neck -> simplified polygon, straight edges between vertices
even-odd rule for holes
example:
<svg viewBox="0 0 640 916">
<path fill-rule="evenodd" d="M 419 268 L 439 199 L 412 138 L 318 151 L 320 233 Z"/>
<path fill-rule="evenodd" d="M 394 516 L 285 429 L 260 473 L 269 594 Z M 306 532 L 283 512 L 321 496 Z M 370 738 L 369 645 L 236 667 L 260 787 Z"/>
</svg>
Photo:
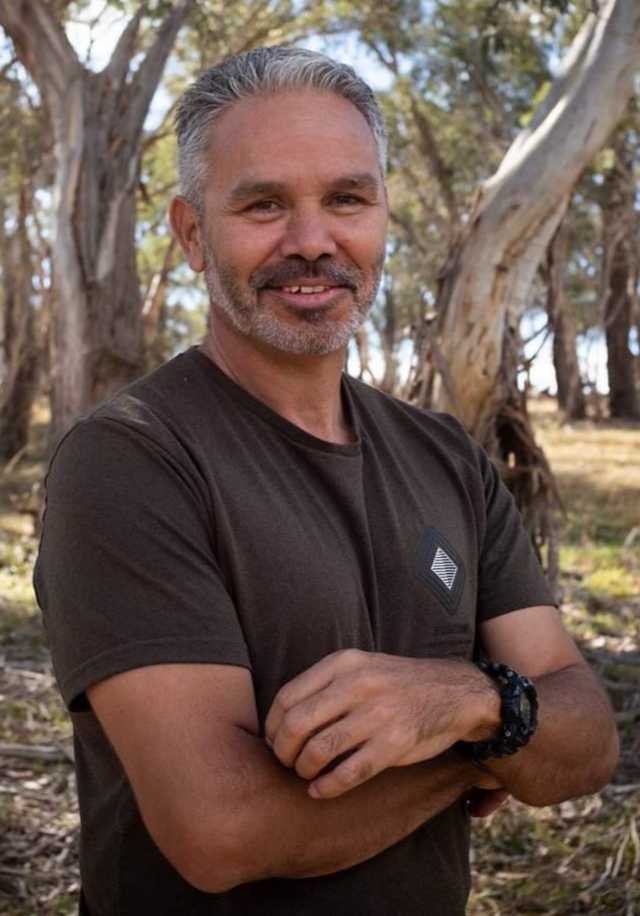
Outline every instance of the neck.
<svg viewBox="0 0 640 916">
<path fill-rule="evenodd" d="M 323 356 L 315 356 L 286 353 L 243 335 L 235 329 L 227 317 L 214 308 L 211 314 L 209 332 L 201 349 L 218 367 L 242 388 L 289 421 L 315 436 L 329 442 L 343 444 L 355 441 L 355 434 L 346 421 L 340 394 L 341 377 L 346 355 L 345 348 Z"/>
</svg>

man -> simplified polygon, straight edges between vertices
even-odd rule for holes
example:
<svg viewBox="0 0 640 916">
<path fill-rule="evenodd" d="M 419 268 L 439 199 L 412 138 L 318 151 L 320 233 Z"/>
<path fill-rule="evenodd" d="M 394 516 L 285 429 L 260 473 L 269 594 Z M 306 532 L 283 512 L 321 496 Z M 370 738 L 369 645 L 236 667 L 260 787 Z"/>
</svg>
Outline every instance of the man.
<svg viewBox="0 0 640 916">
<path fill-rule="evenodd" d="M 387 216 L 384 126 L 371 91 L 350 69 L 309 51 L 260 48 L 206 72 L 186 94 L 177 116 L 182 192 L 171 204 L 171 224 L 193 270 L 205 273 L 211 304 L 208 339 L 124 391 L 77 424 L 58 449 L 48 479 L 48 504 L 36 581 L 61 691 L 73 717 L 82 826 L 81 861 L 84 912 L 94 914 L 301 914 L 461 916 L 469 884 L 467 799 L 471 791 L 478 814 L 490 810 L 507 792 L 538 806 L 596 790 L 608 780 L 617 759 L 617 741 L 608 702 L 560 622 L 509 496 L 484 454 L 452 418 L 418 411 L 342 375 L 347 342 L 374 302 L 384 256 Z M 473 663 L 482 656 L 509 667 L 482 668 Z"/>
</svg>

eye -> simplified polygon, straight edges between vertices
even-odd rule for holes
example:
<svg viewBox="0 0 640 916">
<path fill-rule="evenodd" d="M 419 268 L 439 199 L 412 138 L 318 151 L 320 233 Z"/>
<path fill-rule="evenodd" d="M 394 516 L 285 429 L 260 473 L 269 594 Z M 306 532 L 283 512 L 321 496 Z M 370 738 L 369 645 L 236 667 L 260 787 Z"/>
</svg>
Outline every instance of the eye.
<svg viewBox="0 0 640 916">
<path fill-rule="evenodd" d="M 334 196 L 333 201 L 339 206 L 357 206 L 362 205 L 366 202 L 361 198 L 353 195 L 345 194 L 339 194 Z"/>
<path fill-rule="evenodd" d="M 266 199 L 256 201 L 248 205 L 246 211 L 260 215 L 274 215 L 280 211 L 280 205 L 277 201 Z"/>
</svg>

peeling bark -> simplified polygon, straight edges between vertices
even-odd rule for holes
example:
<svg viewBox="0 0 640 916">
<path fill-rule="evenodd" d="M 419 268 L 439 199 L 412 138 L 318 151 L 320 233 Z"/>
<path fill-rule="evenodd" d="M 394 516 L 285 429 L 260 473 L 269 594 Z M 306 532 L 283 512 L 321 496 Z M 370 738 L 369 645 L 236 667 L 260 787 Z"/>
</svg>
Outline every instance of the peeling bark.
<svg viewBox="0 0 640 916">
<path fill-rule="evenodd" d="M 640 7 L 635 0 L 608 0 L 597 13 L 590 13 L 548 95 L 528 127 L 520 133 L 494 176 L 483 185 L 464 234 L 451 254 L 438 301 L 438 342 L 456 388 L 457 398 L 452 398 L 435 372 L 432 406 L 457 413 L 470 431 L 483 442 L 495 441 L 495 417 L 506 396 L 501 378 L 505 328 L 516 327 L 524 311 L 535 274 L 562 219 L 579 176 L 620 119 L 630 97 L 640 56 Z M 428 362 L 420 367 L 413 385 L 414 392 L 420 389 L 422 376 L 433 371 Z M 455 400 L 462 406 L 456 412 Z"/>
<path fill-rule="evenodd" d="M 630 98 L 640 58 L 640 4 L 635 0 L 607 0 L 593 8 L 565 58 L 559 74 L 528 126 L 520 132 L 495 174 L 481 188 L 463 232 L 452 247 L 442 276 L 437 305 L 437 325 L 411 380 L 410 396 L 416 403 L 455 414 L 513 479 L 521 473 L 529 476 L 530 484 L 513 489 L 534 543 L 539 547 L 550 535 L 550 506 L 554 499 L 553 478 L 533 435 L 524 397 L 515 390 L 510 362 L 519 324 L 526 307 L 536 273 L 565 214 L 574 187 L 588 163 L 605 142 L 623 114 Z"/>
</svg>

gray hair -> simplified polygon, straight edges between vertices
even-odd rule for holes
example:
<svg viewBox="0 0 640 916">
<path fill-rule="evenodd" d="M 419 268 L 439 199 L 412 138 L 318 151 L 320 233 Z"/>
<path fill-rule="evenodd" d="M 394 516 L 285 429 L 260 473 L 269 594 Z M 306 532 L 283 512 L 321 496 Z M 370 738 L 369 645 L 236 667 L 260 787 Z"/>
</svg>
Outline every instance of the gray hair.
<svg viewBox="0 0 640 916">
<path fill-rule="evenodd" d="M 365 118 L 375 138 L 378 162 L 382 175 L 386 175 L 388 139 L 385 123 L 372 90 L 349 66 L 335 61 L 323 54 L 304 49 L 273 47 L 259 48 L 229 58 L 217 66 L 209 68 L 188 89 L 180 101 L 175 118 L 178 147 L 178 160 L 181 194 L 201 213 L 204 188 L 208 174 L 208 149 L 211 129 L 215 121 L 222 113 L 241 100 L 274 95 L 283 91 L 307 88 L 336 94 L 351 102 Z"/>
</svg>

